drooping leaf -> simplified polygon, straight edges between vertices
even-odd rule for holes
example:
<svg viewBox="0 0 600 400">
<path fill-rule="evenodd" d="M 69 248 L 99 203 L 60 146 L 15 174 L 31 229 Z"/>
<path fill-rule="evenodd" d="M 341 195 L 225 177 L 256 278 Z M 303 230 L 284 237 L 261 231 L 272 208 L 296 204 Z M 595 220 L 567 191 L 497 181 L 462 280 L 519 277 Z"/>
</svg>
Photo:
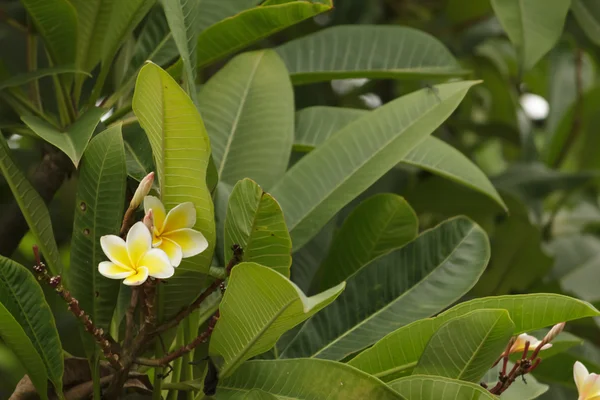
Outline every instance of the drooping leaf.
<svg viewBox="0 0 600 400">
<path fill-rule="evenodd" d="M 479 385 L 468 382 L 437 376 L 414 375 L 407 377 L 398 379 L 389 383 L 388 386 L 408 399 L 416 398 L 417 395 L 420 400 L 486 400 L 484 399 L 493 400 L 497 398 Z"/>
<path fill-rule="evenodd" d="M 77 167 L 81 158 L 96 127 L 100 121 L 100 118 L 106 111 L 100 108 L 92 108 L 87 111 L 75 122 L 63 132 L 38 117 L 32 116 L 23 116 L 22 121 L 35 133 L 64 152 L 73 162 L 76 167 Z"/>
<path fill-rule="evenodd" d="M 362 268 L 348 279 L 346 290 L 334 303 L 307 321 L 298 334 L 282 353 L 282 357 L 313 357 L 339 360 L 376 342 L 391 332 L 418 319 L 433 315 L 451 304 L 463 295 L 474 285 L 486 266 L 490 256 L 488 238 L 481 228 L 463 216 L 448 221 L 422 234 L 410 244 L 379 258 Z"/>
<path fill-rule="evenodd" d="M 107 259 L 100 246 L 100 236 L 118 233 L 122 219 L 123 209 L 125 202 L 126 165 L 120 123 L 97 135 L 90 143 L 83 157 L 79 174 L 71 252 L 71 260 L 67 278 L 69 288 L 84 310 L 90 315 L 96 326 L 108 332 L 119 291 L 120 281 L 104 278 L 98 271 L 98 264 Z"/>
<path fill-rule="evenodd" d="M 20 86 L 44 77 L 68 73 L 83 74 L 88 76 L 92 76 L 90 74 L 77 68 L 73 65 L 69 66 L 53 67 L 37 69 L 37 70 L 14 75 L 7 79 L 0 81 L 0 90 L 13 87 Z"/>
<path fill-rule="evenodd" d="M 152 149 L 149 141 L 143 129 L 137 124 L 129 124 L 122 127 L 124 143 L 127 168 L 127 174 L 139 182 L 149 173 L 155 170 L 154 162 L 152 156 Z"/>
<path fill-rule="evenodd" d="M 11 314 L 30 340 L 43 362 L 48 377 L 58 393 L 62 393 L 63 359 L 63 351 L 52 311 L 46 302 L 40 286 L 32 274 L 23 266 L 7 258 L 0 256 L 0 304 Z"/>
<path fill-rule="evenodd" d="M 115 0 L 70 0 L 74 7 L 77 13 L 77 38 L 76 59 L 78 67 L 87 72 L 92 71 L 102 58 L 102 53 L 105 36 L 110 34 L 110 23 L 111 11 L 114 6 Z M 85 78 L 81 76 L 81 81 Z"/>
<path fill-rule="evenodd" d="M 413 240 L 418 235 L 418 219 L 410 205 L 401 197 L 397 195 L 382 193 L 369 198 L 356 207 L 346 220 L 333 240 L 327 257 L 322 263 L 317 271 L 313 280 L 313 292 L 318 292 L 331 287 L 347 279 L 362 267 L 378 257 L 400 247 Z"/>
<path fill-rule="evenodd" d="M 197 256 L 185 259 L 177 269 L 174 277 L 170 278 L 169 285 L 164 285 L 164 315 L 168 317 L 190 302 L 201 290 L 206 281 L 206 276 L 202 274 L 207 272 L 211 263 L 215 240 L 214 206 L 206 182 L 206 174 L 210 152 L 210 143 L 203 122 L 192 101 L 172 78 L 163 70 L 154 64 L 150 63 L 143 67 L 138 76 L 133 101 L 133 110 L 146 133 L 151 145 L 160 187 L 160 195 L 165 208 L 169 210 L 182 202 L 191 201 L 196 207 L 196 222 L 194 229 L 202 232 L 209 244 L 209 248 Z"/>
<path fill-rule="evenodd" d="M 292 259 L 291 254 L 291 242 L 281 209 L 278 203 L 270 194 L 266 193 L 253 181 L 249 179 L 245 179 L 236 184 L 229 198 L 224 234 L 224 261 L 226 262 L 232 258 L 233 252 L 231 248 L 233 244 L 241 245 L 243 252 L 243 261 L 252 262 L 271 268 L 289 278 Z"/>
<path fill-rule="evenodd" d="M 10 150 L 3 135 L 0 132 L 0 169 L 11 191 L 21 210 L 22 214 L 35 238 L 36 242 L 40 249 L 50 270 L 54 274 L 60 274 L 63 269 L 53 231 L 49 212 L 47 207 L 43 200 L 16 165 L 11 156 Z"/>
<path fill-rule="evenodd" d="M 578 23 L 591 41 L 597 45 L 600 45 L 600 4 L 594 0 L 572 0 L 571 6 L 571 10 Z"/>
<path fill-rule="evenodd" d="M 530 69 L 553 47 L 561 35 L 563 27 L 571 0 L 557 0 L 552 3 L 552 7 L 548 7 L 548 2 L 544 0 L 490 0 L 496 15 L 508 36 L 519 52 L 522 68 L 526 71 Z"/>
<path fill-rule="evenodd" d="M 331 9 L 332 5 L 331 0 L 305 0 L 301 1 L 291 1 L 275 5 L 263 5 L 246 10 L 214 24 L 202 31 L 197 41 L 198 55 L 197 63 L 199 67 L 207 65 L 227 55 L 232 53 L 276 32 Z"/>
<path fill-rule="evenodd" d="M 271 191 L 273 195 L 281 204 L 292 239 L 294 250 L 298 250 L 319 231 L 334 214 L 399 162 L 447 118 L 458 105 L 468 90 L 476 82 L 458 82 L 435 86 L 438 96 L 429 89 L 424 89 L 396 99 L 348 125 L 340 130 L 319 147 L 305 156 L 291 168 Z"/>
<path fill-rule="evenodd" d="M 287 66 L 294 84 L 303 84 L 312 82 L 346 78 L 423 79 L 464 75 L 468 72 L 463 69 L 450 52 L 439 40 L 422 31 L 406 27 L 360 25 L 362 26 L 340 26 L 332 27 L 292 41 L 278 47 L 277 51 Z"/>
<path fill-rule="evenodd" d="M 260 389 L 281 399 L 287 399 L 308 400 L 325 398 L 351 400 L 375 399 L 380 400 L 400 400 L 405 399 L 377 379 L 361 372 L 344 364 L 325 360 L 307 359 L 285 360 L 250 361 L 241 365 L 234 375 L 220 381 L 217 390 L 218 399 L 240 399 L 253 389 Z"/>
<path fill-rule="evenodd" d="M 340 294 L 345 287 L 344 283 L 312 297 L 306 297 L 298 287 L 282 275 L 269 268 L 253 263 L 242 263 L 233 268 L 225 294 L 219 307 L 220 316 L 210 340 L 209 354 L 222 357 L 218 364 L 220 377 L 227 377 L 246 360 L 272 348 L 281 335 L 327 306 Z"/>
<path fill-rule="evenodd" d="M 285 67 L 274 51 L 264 50 L 256 52 L 242 54 L 236 57 L 206 83 L 199 95 L 199 109 L 205 119 L 207 129 L 210 135 L 214 158 L 220 180 L 235 186 L 237 181 L 246 177 L 253 179 L 267 191 L 284 173 L 288 165 L 293 139 L 294 109 L 293 90 Z"/>
<path fill-rule="evenodd" d="M 557 323 L 587 317 L 600 315 L 599 311 L 589 304 L 574 298 L 555 294 L 528 294 L 526 295 L 500 296 L 476 299 L 460 304 L 452 308 L 436 317 L 414 322 L 391 333 L 370 348 L 366 350 L 350 361 L 349 364 L 384 380 L 394 374 L 406 374 L 414 368 L 428 341 L 440 326 L 451 319 L 479 309 L 504 309 L 508 311 L 511 319 L 515 325 L 515 335 L 553 325 Z"/>
<path fill-rule="evenodd" d="M 483 377 L 504 350 L 513 333 L 514 325 L 506 310 L 478 310 L 450 320 L 440 327 L 430 339 L 423 352 L 414 371 L 418 375 L 436 375 L 476 383 Z"/>
</svg>

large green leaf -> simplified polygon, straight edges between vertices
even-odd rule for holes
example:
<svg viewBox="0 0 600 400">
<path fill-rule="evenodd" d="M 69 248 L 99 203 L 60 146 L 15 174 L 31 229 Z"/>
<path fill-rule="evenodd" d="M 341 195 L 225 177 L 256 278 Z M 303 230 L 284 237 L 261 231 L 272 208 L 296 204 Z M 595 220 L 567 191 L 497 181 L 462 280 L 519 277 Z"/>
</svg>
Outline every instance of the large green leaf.
<svg viewBox="0 0 600 400">
<path fill-rule="evenodd" d="M 547 0 L 490 0 L 496 15 L 511 41 L 518 50 L 522 68 L 529 70 L 552 48 L 561 36 L 563 27 L 571 0 L 555 0 L 549 8 Z"/>
<path fill-rule="evenodd" d="M 273 347 L 281 335 L 308 318 L 332 302 L 344 289 L 344 283 L 312 297 L 306 297 L 298 287 L 282 275 L 269 268 L 253 263 L 241 263 L 232 270 L 227 289 L 219 307 L 220 318 L 211 337 L 209 353 L 223 357 L 218 362 L 221 377 L 227 377 L 246 360 L 254 356 L 265 352 Z"/>
<path fill-rule="evenodd" d="M 414 374 L 442 376 L 477 383 L 486 373 L 504 350 L 512 335 L 515 327 L 506 310 L 484 310 L 475 311 L 450 320 L 440 327 L 431 338 L 424 350 L 415 369 Z"/>
<path fill-rule="evenodd" d="M 431 400 L 493 400 L 497 398 L 479 385 L 468 382 L 442 377 L 436 376 L 415 375 L 395 380 L 387 385 L 408 399 Z"/>
<path fill-rule="evenodd" d="M 53 231 L 49 212 L 47 207 L 43 200 L 39 195 L 16 165 L 11 156 L 11 152 L 2 134 L 0 132 L 0 169 L 11 190 L 14 197 L 18 204 L 31 232 L 34 236 L 37 244 L 41 251 L 49 268 L 53 274 L 60 274 L 63 270 Z"/>
<path fill-rule="evenodd" d="M 323 227 L 327 221 L 345 205 L 363 191 L 404 158 L 411 150 L 428 136 L 453 112 L 475 81 L 444 84 L 434 87 L 435 93 L 430 89 L 424 89 L 399 98 L 356 120 L 340 130 L 319 147 L 305 156 L 291 168 L 271 191 L 281 204 L 292 239 L 294 250 L 299 249 Z"/>
<path fill-rule="evenodd" d="M 206 173 L 210 155 L 210 143 L 202 119 L 192 101 L 172 78 L 163 69 L 149 62 L 139 73 L 133 100 L 133 109 L 148 137 L 151 145 L 158 177 L 162 202 L 168 211 L 182 202 L 191 201 L 196 207 L 197 219 L 194 228 L 203 233 L 209 244 L 209 248 L 199 255 L 184 260 L 177 270 L 175 275 L 164 288 L 164 312 L 167 317 L 192 300 L 199 293 L 206 278 L 202 273 L 206 273 L 210 267 L 215 241 L 214 207 L 206 182 Z"/>
<path fill-rule="evenodd" d="M 571 7 L 571 11 L 581 27 L 588 37 L 595 45 L 600 45 L 600 3 L 594 0 L 572 0 Z"/>
<path fill-rule="evenodd" d="M 332 27 L 292 41 L 278 47 L 277 51 L 287 65 L 294 83 L 299 84 L 343 78 L 362 78 L 423 79 L 464 75 L 468 73 L 460 65 L 445 46 L 437 39 L 422 31 L 406 27 L 390 26 L 363 26 L 340 26 Z"/>
<path fill-rule="evenodd" d="M 482 229 L 470 220 L 461 217 L 447 221 L 433 229 L 425 232 L 412 242 L 402 248 L 377 259 L 361 269 L 348 279 L 346 291 L 330 306 L 310 319 L 283 352 L 282 357 L 313 357 L 339 360 L 376 342 L 392 331 L 421 318 L 433 315 L 451 304 L 462 296 L 474 285 L 486 266 L 490 256 L 488 238 Z"/>
<path fill-rule="evenodd" d="M 236 184 L 229 198 L 224 233 L 224 257 L 225 263 L 233 257 L 232 244 L 239 244 L 243 250 L 243 261 L 252 262 L 269 267 L 287 277 L 290 275 L 290 266 L 292 261 L 291 252 L 291 242 L 284 218 L 278 203 L 270 194 L 266 193 L 253 181 L 249 179 L 245 179 Z"/>
<path fill-rule="evenodd" d="M 110 33 L 111 11 L 116 0 L 70 0 L 77 12 L 77 19 L 78 24 L 76 58 L 77 66 L 87 72 L 92 71 L 102 58 L 102 53 L 105 36 Z M 81 80 L 85 79 L 82 76 Z"/>
<path fill-rule="evenodd" d="M 37 69 L 37 70 L 14 75 L 7 79 L 0 81 L 0 90 L 4 90 L 4 89 L 23 85 L 32 81 L 34 81 L 44 77 L 62 74 L 70 73 L 83 74 L 88 76 L 92 76 L 86 72 L 76 68 L 72 65 L 70 66 L 62 66 Z"/>
<path fill-rule="evenodd" d="M 139 182 L 149 173 L 155 170 L 152 154 L 152 149 L 149 141 L 143 129 L 136 123 L 127 125 L 122 127 L 128 175 Z"/>
<path fill-rule="evenodd" d="M 369 198 L 356 207 L 344 222 L 332 243 L 328 254 L 315 274 L 312 292 L 322 291 L 345 280 L 371 261 L 380 256 L 400 247 L 413 240 L 418 235 L 418 220 L 416 214 L 410 206 L 402 197 L 392 194 L 382 193 Z"/>
<path fill-rule="evenodd" d="M 286 69 L 276 53 L 270 50 L 242 54 L 236 57 L 207 82 L 199 94 L 199 108 L 206 122 L 206 126 L 210 135 L 214 158 L 220 180 L 234 186 L 238 180 L 249 177 L 268 190 L 282 176 L 287 168 L 293 140 L 294 108 L 293 90 Z"/>
<path fill-rule="evenodd" d="M 221 380 L 217 389 L 217 398 L 226 400 L 235 399 L 243 399 L 248 392 L 254 389 L 260 389 L 281 399 L 311 400 L 315 399 L 356 400 L 374 399 L 381 400 L 400 400 L 404 398 L 385 385 L 379 380 L 341 363 L 324 360 L 306 359 L 284 360 L 252 361 L 244 363 L 232 377 Z"/>
<path fill-rule="evenodd" d="M 245 400 L 277 400 L 278 398 L 276 396 L 262 390 L 258 389 L 253 389 L 248 392 L 247 392 L 243 398 Z"/>
<path fill-rule="evenodd" d="M 494 187 L 482 171 L 472 162 L 460 152 L 436 137 L 428 137 L 412 149 L 400 162 L 415 166 L 452 180 L 484 194 L 506 209 L 506 206 Z M 329 137 L 355 120 L 368 115 L 370 111 L 354 109 L 334 107 L 317 106 L 303 109 L 296 113 L 296 127 L 294 145 L 296 151 L 310 151 L 324 143 Z"/>
<path fill-rule="evenodd" d="M 59 130 L 45 121 L 35 116 L 23 116 L 21 119 L 34 133 L 63 151 L 73 162 L 76 167 L 77 167 L 81 158 L 96 127 L 100 121 L 100 118 L 106 111 L 100 108 L 92 108 L 87 111 L 75 122 L 63 132 Z"/>
<path fill-rule="evenodd" d="M 206 29 L 214 24 L 223 20 L 228 17 L 232 17 L 240 12 L 255 6 L 261 2 L 261 0 L 230 0 L 225 2 L 221 0 L 201 0 L 203 7 L 203 9 L 199 16 L 199 24 L 202 30 Z"/>
<path fill-rule="evenodd" d="M 63 65 L 75 63 L 77 32 L 77 16 L 74 7 L 66 0 L 22 0 L 22 3 L 30 16 L 37 30 L 43 39 L 49 54 L 54 65 Z"/>
<path fill-rule="evenodd" d="M 414 368 L 428 341 L 440 326 L 451 319 L 479 309 L 504 309 L 508 311 L 511 319 L 515 325 L 515 335 L 552 325 L 561 322 L 587 317 L 600 315 L 599 311 L 589 304 L 579 300 L 565 296 L 554 294 L 527 294 L 529 295 L 499 296 L 472 300 L 458 305 L 434 318 L 418 321 L 392 332 L 369 349 L 363 352 L 348 363 L 383 380 L 396 374 L 405 374 Z"/>
<path fill-rule="evenodd" d="M 6 308 L 0 302 L 0 338 L 5 345 L 15 354 L 35 387 L 39 395 L 43 400 L 48 399 L 47 392 L 47 387 L 48 375 L 43 361 L 33 345 L 31 341 L 22 327 Z"/>
<path fill-rule="evenodd" d="M 274 5 L 263 5 L 243 11 L 236 15 L 218 22 L 204 30 L 198 38 L 197 46 L 198 50 L 197 61 L 199 66 L 204 66 L 272 34 L 328 10 L 332 8 L 331 0 L 304 0 L 300 1 L 289 1 Z"/>
<path fill-rule="evenodd" d="M 121 222 L 125 195 L 126 167 L 120 123 L 102 132 L 91 141 L 83 157 L 79 175 L 71 252 L 71 261 L 67 277 L 69 288 L 96 325 L 108 332 L 117 297 L 119 292 L 120 282 L 103 277 L 98 271 L 98 264 L 106 258 L 100 246 L 100 236 L 118 233 Z"/>
<path fill-rule="evenodd" d="M 34 277 L 25 267 L 4 257 L 0 256 L 0 304 L 10 313 L 26 334 L 42 360 L 48 377 L 53 384 L 57 392 L 62 392 L 63 361 L 63 351 L 52 312 L 45 300 L 44 295 L 38 283 Z"/>
</svg>

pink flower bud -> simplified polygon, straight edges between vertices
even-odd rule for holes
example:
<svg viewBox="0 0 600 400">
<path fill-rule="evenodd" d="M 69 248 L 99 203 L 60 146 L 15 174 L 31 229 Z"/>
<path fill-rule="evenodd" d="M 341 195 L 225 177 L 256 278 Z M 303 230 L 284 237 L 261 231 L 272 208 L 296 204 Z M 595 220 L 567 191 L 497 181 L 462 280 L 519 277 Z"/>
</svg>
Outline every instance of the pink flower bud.
<svg viewBox="0 0 600 400">
<path fill-rule="evenodd" d="M 557 337 L 563 330 L 565 326 L 566 322 L 562 322 L 553 326 L 552 328 L 544 338 L 543 340 L 545 343 L 549 343 Z"/>
<path fill-rule="evenodd" d="M 129 208 L 136 210 L 142 203 L 144 199 L 149 193 L 152 188 L 155 176 L 154 172 L 151 172 L 141 180 L 131 201 Z"/>
<path fill-rule="evenodd" d="M 154 220 L 152 208 L 151 210 L 150 208 L 144 217 L 142 223 L 148 228 L 150 232 L 153 232 L 154 224 Z"/>
</svg>

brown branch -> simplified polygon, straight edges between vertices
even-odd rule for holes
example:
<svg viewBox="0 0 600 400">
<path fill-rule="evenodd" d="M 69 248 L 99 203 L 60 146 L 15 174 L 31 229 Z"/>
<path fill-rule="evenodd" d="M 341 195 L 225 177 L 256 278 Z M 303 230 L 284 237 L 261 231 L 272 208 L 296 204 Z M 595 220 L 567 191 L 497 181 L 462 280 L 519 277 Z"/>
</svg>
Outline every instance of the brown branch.
<svg viewBox="0 0 600 400">
<path fill-rule="evenodd" d="M 123 348 L 128 348 L 131 344 L 133 336 L 134 326 L 134 315 L 136 307 L 138 303 L 139 297 L 139 287 L 133 287 L 132 289 L 129 307 L 126 312 L 126 325 L 125 336 L 123 344 Z"/>
</svg>

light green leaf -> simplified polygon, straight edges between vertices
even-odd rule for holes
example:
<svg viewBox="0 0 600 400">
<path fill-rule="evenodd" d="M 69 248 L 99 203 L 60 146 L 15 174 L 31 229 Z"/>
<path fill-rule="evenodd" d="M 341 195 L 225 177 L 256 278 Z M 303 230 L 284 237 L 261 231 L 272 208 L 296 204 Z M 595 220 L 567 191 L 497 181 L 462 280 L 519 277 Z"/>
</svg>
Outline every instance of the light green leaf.
<svg viewBox="0 0 600 400">
<path fill-rule="evenodd" d="M 600 4 L 595 0 L 572 0 L 571 7 L 571 11 L 582 29 L 593 43 L 600 46 Z"/>
<path fill-rule="evenodd" d="M 479 385 L 468 382 L 437 376 L 415 375 L 392 381 L 387 385 L 408 399 L 418 398 L 420 400 L 483 400 L 487 399 L 492 400 L 498 399 Z"/>
<path fill-rule="evenodd" d="M 36 29 L 44 40 L 48 52 L 54 65 L 66 65 L 75 63 L 77 32 L 77 17 L 74 7 L 66 0 L 22 0 L 23 5 L 31 17 Z"/>
<path fill-rule="evenodd" d="M 313 280 L 313 292 L 319 292 L 347 279 L 362 267 L 378 257 L 402 246 L 416 238 L 418 231 L 418 220 L 416 214 L 407 202 L 401 197 L 395 194 L 381 193 L 366 200 L 356 207 L 347 218 L 334 238 L 327 256 L 318 269 Z"/>
<path fill-rule="evenodd" d="M 232 60 L 205 84 L 199 95 L 199 109 L 205 119 L 207 129 L 210 135 L 214 158 L 220 180 L 235 186 L 238 180 L 249 177 L 267 190 L 282 176 L 287 168 L 293 140 L 294 108 L 293 90 L 285 67 L 275 52 L 269 50 L 240 54 Z"/>
<path fill-rule="evenodd" d="M 52 227 L 50 216 L 46 205 L 43 200 L 27 179 L 15 164 L 11 156 L 11 152 L 2 134 L 0 132 L 0 169 L 11 190 L 14 197 L 18 204 L 31 232 L 34 236 L 37 244 L 43 255 L 50 270 L 54 274 L 60 274 L 63 270 Z"/>
<path fill-rule="evenodd" d="M 508 311 L 511 319 L 515 325 L 515 335 L 549 326 L 561 322 L 587 317 L 600 315 L 599 311 L 589 304 L 579 300 L 565 296 L 554 294 L 529 294 L 525 295 L 501 296 L 477 299 L 462 303 L 441 314 L 437 317 L 414 322 L 391 333 L 370 348 L 366 350 L 350 361 L 349 364 L 384 380 L 394 374 L 405 374 L 414 368 L 428 341 L 440 326 L 451 319 L 479 309 L 504 309 Z"/>
<path fill-rule="evenodd" d="M 73 162 L 76 167 L 77 167 L 81 158 L 96 127 L 100 121 L 100 118 L 106 111 L 100 108 L 92 108 L 87 111 L 75 122 L 63 132 L 38 117 L 32 116 L 25 116 L 21 117 L 22 121 L 35 133 L 43 139 L 52 144 L 64 152 Z"/>
<path fill-rule="evenodd" d="M 281 209 L 278 203 L 270 194 L 266 193 L 253 181 L 249 179 L 245 179 L 236 184 L 229 198 L 225 223 L 224 240 L 224 261 L 228 262 L 233 256 L 232 245 L 237 244 L 243 248 L 243 261 L 252 262 L 271 268 L 289 278 L 292 259 L 291 254 L 291 242 Z"/>
<path fill-rule="evenodd" d="M 133 109 L 148 137 L 151 145 L 159 182 L 161 199 L 168 211 L 182 202 L 191 201 L 196 207 L 197 219 L 194 228 L 203 233 L 209 244 L 209 248 L 197 256 L 185 259 L 177 269 L 175 275 L 164 288 L 164 315 L 168 317 L 190 302 L 201 290 L 206 281 L 205 273 L 209 270 L 215 243 L 214 207 L 206 182 L 206 174 L 210 153 L 210 144 L 202 119 L 191 100 L 173 79 L 163 70 L 154 64 L 150 63 L 143 67 L 138 76 L 133 101 Z"/>
<path fill-rule="evenodd" d="M 270 192 L 281 204 L 292 239 L 294 250 L 298 250 L 324 226 L 327 221 L 345 205 L 377 180 L 404 158 L 410 151 L 432 133 L 455 109 L 475 81 L 451 83 L 435 86 L 433 90 L 428 88 L 407 95 L 393 101 L 356 120 L 340 130 L 319 147 L 305 156 L 292 167 Z"/>
<path fill-rule="evenodd" d="M 97 135 L 90 143 L 83 157 L 79 175 L 71 252 L 71 260 L 67 278 L 69 288 L 97 326 L 108 332 L 119 291 L 120 282 L 103 277 L 98 271 L 98 264 L 107 259 L 100 246 L 100 236 L 118 233 L 122 219 L 122 211 L 125 198 L 126 166 L 120 123 Z"/>
<path fill-rule="evenodd" d="M 440 327 L 430 339 L 422 354 L 414 371 L 418 375 L 436 375 L 476 383 L 483 377 L 503 352 L 513 333 L 515 327 L 506 310 L 487 310 L 477 310 L 450 320 Z"/>
<path fill-rule="evenodd" d="M 517 48 L 521 62 L 522 68 L 526 71 L 530 69 L 555 45 L 561 35 L 571 0 L 554 0 L 550 8 L 547 0 L 490 0 L 496 15 L 512 43 Z"/>
<path fill-rule="evenodd" d="M 5 345 L 14 353 L 23 367 L 37 391 L 38 395 L 44 400 L 48 399 L 47 392 L 47 387 L 48 375 L 43 361 L 30 340 L 26 333 L 9 311 L 0 302 L 0 338 Z"/>
<path fill-rule="evenodd" d="M 472 162 L 460 152 L 436 137 L 428 137 L 410 151 L 400 162 L 418 167 L 454 181 L 488 196 L 506 210 L 506 206 L 494 187 L 482 171 Z M 369 115 L 370 111 L 355 109 L 332 107 L 317 106 L 303 109 L 296 113 L 296 126 L 294 148 L 298 151 L 310 151 L 319 146 L 338 131 L 357 119 Z"/>
<path fill-rule="evenodd" d="M 61 67 L 53 67 L 37 69 L 38 70 L 23 73 L 11 76 L 11 77 L 0 82 L 0 90 L 17 86 L 20 86 L 44 77 L 56 75 L 69 73 L 84 74 L 88 76 L 92 76 L 88 73 L 72 66 L 63 66 Z"/>
<path fill-rule="evenodd" d="M 305 0 L 301 1 L 292 1 L 276 5 L 263 5 L 243 11 L 236 15 L 218 22 L 204 30 L 197 39 L 198 57 L 197 61 L 199 67 L 207 65 L 225 56 L 243 48 L 259 40 L 316 15 L 329 10 L 332 8 L 331 0 Z"/>
<path fill-rule="evenodd" d="M 244 396 L 244 400 L 275 400 L 279 399 L 276 396 L 262 390 L 258 389 L 252 389 Z"/>
<path fill-rule="evenodd" d="M 397 250 L 373 261 L 348 278 L 346 291 L 330 306 L 307 321 L 298 334 L 282 353 L 282 358 L 313 357 L 339 360 L 376 342 L 392 331 L 421 318 L 433 315 L 447 307 L 462 296 L 474 285 L 486 266 L 490 256 L 488 239 L 482 228 L 462 216 L 445 222 L 433 229 L 425 232 L 412 242 Z"/>
<path fill-rule="evenodd" d="M 425 32 L 407 27 L 361 25 L 363 26 L 339 26 L 328 28 L 292 41 L 278 47 L 277 51 L 286 64 L 294 84 L 302 84 L 333 79 L 356 78 L 423 79 L 464 75 L 469 72 L 462 68 L 447 48 L 437 39 Z"/>
<path fill-rule="evenodd" d="M 405 398 L 376 379 L 344 364 L 325 360 L 305 359 L 297 360 L 284 360 L 252 361 L 244 363 L 232 377 L 221 380 L 217 389 L 217 398 L 226 400 L 241 399 L 251 390 L 260 389 L 281 399 L 311 400 L 316 399 L 363 400 L 367 399 L 388 400 L 400 400 Z"/>
<path fill-rule="evenodd" d="M 56 391 L 62 394 L 63 358 L 63 352 L 62 347 L 52 312 L 46 302 L 41 288 L 32 274 L 23 266 L 7 258 L 0 256 L 0 304 L 10 313 L 26 334 L 42 360 L 48 377 L 53 384 Z"/>
<path fill-rule="evenodd" d="M 210 355 L 217 355 L 223 357 L 217 361 L 220 377 L 227 377 L 246 360 L 272 348 L 281 335 L 308 318 L 332 302 L 344 290 L 344 283 L 312 297 L 306 297 L 298 287 L 282 275 L 269 268 L 253 263 L 242 263 L 233 268 L 225 294 L 219 307 L 220 317 L 211 336 L 209 351 Z"/>
</svg>

